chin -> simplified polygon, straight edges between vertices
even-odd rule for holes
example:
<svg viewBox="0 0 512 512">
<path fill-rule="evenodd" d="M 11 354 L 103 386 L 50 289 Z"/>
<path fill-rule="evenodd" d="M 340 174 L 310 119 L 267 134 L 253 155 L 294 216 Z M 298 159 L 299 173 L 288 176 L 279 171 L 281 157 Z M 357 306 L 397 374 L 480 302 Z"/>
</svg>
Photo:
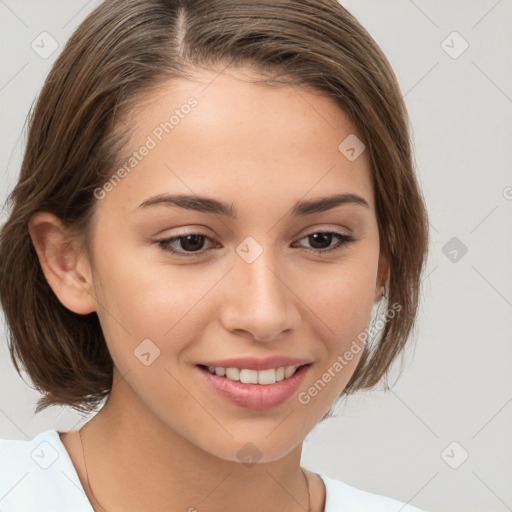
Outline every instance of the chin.
<svg viewBox="0 0 512 512">
<path fill-rule="evenodd" d="M 294 443 L 288 431 L 283 430 L 283 434 L 279 435 L 273 433 L 269 433 L 260 429 L 258 434 L 237 435 L 233 438 L 225 439 L 212 439 L 210 443 L 204 438 L 198 447 L 218 458 L 232 462 L 242 463 L 248 467 L 250 467 L 256 463 L 270 463 L 281 459 L 287 455 L 299 445 L 302 443 L 303 439 L 298 437 Z"/>
</svg>

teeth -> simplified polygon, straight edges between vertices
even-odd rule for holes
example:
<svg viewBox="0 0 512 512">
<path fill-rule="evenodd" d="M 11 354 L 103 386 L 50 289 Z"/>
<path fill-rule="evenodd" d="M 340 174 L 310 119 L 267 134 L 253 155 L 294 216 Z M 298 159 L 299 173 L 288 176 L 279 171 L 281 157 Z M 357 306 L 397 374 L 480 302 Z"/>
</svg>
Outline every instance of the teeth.
<svg viewBox="0 0 512 512">
<path fill-rule="evenodd" d="M 259 371 L 257 372 L 258 384 L 266 385 L 270 384 L 274 384 L 276 381 L 276 371 L 273 369 L 267 369 L 269 370 L 265 370 Z"/>
<path fill-rule="evenodd" d="M 239 381 L 243 383 L 250 384 L 270 385 L 290 377 L 295 373 L 299 366 L 289 366 L 272 369 L 260 370 L 229 368 L 216 367 L 208 366 L 208 371 L 212 374 L 219 376 L 223 376 L 234 381 Z"/>
<path fill-rule="evenodd" d="M 257 384 L 258 382 L 258 374 L 259 372 L 255 370 L 246 369 L 242 369 L 241 371 L 240 369 L 240 382 L 248 384 Z"/>
<path fill-rule="evenodd" d="M 284 368 L 284 378 L 287 378 L 291 376 L 295 373 L 297 367 L 292 366 L 288 366 Z"/>
<path fill-rule="evenodd" d="M 225 375 L 228 379 L 236 381 L 239 381 L 240 379 L 240 370 L 237 368 L 227 368 L 226 371 Z"/>
</svg>

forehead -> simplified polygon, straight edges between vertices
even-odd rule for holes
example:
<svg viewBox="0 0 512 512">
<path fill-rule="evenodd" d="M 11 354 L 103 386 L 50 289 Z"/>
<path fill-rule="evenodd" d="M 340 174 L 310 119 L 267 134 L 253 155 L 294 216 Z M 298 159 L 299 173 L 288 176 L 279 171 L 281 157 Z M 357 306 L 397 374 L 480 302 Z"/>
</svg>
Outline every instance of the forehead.
<svg viewBox="0 0 512 512">
<path fill-rule="evenodd" d="M 266 203 L 278 204 L 290 197 L 290 203 L 309 195 L 316 197 L 337 192 L 349 192 L 361 194 L 373 206 L 373 187 L 367 150 L 351 161 L 342 150 L 347 145 L 343 142 L 364 139 L 349 117 L 335 101 L 311 89 L 281 84 L 271 86 L 251 83 L 257 76 L 249 70 L 236 69 L 220 72 L 206 71 L 196 74 L 193 80 L 169 80 L 140 102 L 128 117 L 127 127 L 133 133 L 120 165 L 128 163 L 131 155 L 133 164 L 108 198 L 123 201 L 125 208 L 133 209 L 149 195 L 161 193 L 181 193 L 213 196 L 235 204 L 244 199 L 253 199 L 249 208 Z M 140 153 L 135 163 L 133 153 Z"/>
</svg>

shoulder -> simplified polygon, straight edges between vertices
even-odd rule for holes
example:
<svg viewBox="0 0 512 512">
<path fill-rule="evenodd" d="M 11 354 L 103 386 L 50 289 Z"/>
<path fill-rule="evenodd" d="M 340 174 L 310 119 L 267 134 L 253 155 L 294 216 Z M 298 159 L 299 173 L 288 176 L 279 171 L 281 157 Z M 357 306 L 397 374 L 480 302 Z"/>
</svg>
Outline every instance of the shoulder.
<svg viewBox="0 0 512 512">
<path fill-rule="evenodd" d="M 326 487 L 326 500 L 324 512 L 340 512 L 344 511 L 357 512 L 424 512 L 418 508 L 396 499 L 368 492 L 352 486 L 323 474 L 319 473 Z"/>
<path fill-rule="evenodd" d="M 0 439 L 0 495 L 2 512 L 11 512 L 23 510 L 29 512 L 93 512 L 74 467 L 56 430 L 47 430 L 28 440 Z"/>
</svg>

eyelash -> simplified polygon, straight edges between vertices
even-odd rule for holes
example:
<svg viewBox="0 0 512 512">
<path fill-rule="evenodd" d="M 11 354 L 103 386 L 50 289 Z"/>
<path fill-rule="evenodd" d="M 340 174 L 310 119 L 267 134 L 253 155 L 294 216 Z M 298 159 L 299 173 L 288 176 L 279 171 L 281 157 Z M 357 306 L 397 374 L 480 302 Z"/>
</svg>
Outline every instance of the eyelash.
<svg viewBox="0 0 512 512">
<path fill-rule="evenodd" d="M 156 241 L 156 243 L 160 249 L 168 253 L 182 257 L 189 258 L 198 258 L 203 256 L 214 248 L 188 253 L 174 250 L 169 247 L 169 244 L 192 235 L 203 237 L 210 241 L 214 241 L 209 236 L 199 233 L 187 233 L 174 237 Z M 300 239 L 307 238 L 315 234 L 331 234 L 338 238 L 338 243 L 330 248 L 324 249 L 303 248 L 308 252 L 317 255 L 339 251 L 349 244 L 356 240 L 354 236 L 332 231 L 316 231 L 306 235 Z"/>
</svg>

